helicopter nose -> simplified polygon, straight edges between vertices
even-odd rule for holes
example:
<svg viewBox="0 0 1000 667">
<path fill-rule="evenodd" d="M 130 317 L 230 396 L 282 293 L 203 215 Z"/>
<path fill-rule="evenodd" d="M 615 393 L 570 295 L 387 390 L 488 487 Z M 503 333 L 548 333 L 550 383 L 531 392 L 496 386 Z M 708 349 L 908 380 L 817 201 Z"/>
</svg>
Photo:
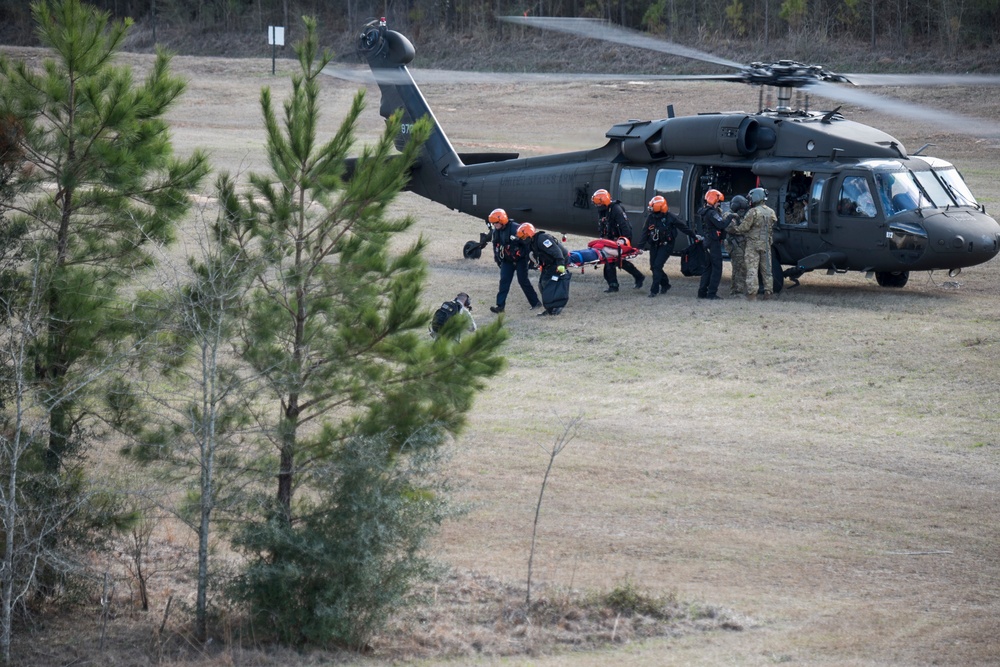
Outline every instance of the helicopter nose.
<svg viewBox="0 0 1000 667">
<path fill-rule="evenodd" d="M 1000 225 L 992 218 L 982 213 L 964 211 L 939 214 L 927 220 L 930 248 L 950 266 L 971 266 L 988 261 L 1000 253 Z"/>
</svg>

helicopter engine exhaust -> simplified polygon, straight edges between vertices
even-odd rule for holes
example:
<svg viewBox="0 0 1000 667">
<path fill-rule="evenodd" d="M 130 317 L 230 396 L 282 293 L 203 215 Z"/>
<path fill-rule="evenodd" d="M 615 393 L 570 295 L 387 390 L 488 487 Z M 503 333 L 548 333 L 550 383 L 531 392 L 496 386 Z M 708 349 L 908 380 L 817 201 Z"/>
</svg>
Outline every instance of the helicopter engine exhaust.
<svg viewBox="0 0 1000 667">
<path fill-rule="evenodd" d="M 741 114 L 707 114 L 696 116 L 664 119 L 656 121 L 630 122 L 616 125 L 605 135 L 609 138 L 620 140 L 622 153 L 628 159 L 635 162 L 649 162 L 663 159 L 670 156 L 720 154 L 737 157 L 747 157 L 759 151 L 772 148 L 775 144 L 777 137 L 773 128 L 762 125 L 756 118 Z"/>
</svg>

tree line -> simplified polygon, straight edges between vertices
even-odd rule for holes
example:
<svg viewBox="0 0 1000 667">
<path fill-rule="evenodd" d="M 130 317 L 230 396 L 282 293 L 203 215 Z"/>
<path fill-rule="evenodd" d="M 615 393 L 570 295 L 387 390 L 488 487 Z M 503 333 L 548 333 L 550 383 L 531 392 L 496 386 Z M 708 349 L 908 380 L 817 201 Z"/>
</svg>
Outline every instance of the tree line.
<svg viewBox="0 0 1000 667">
<path fill-rule="evenodd" d="M 539 0 L 535 2 L 504 0 L 393 0 L 377 3 L 354 0 L 95 0 L 94 6 L 116 18 L 132 17 L 146 29 L 154 26 L 264 34 L 268 25 L 282 25 L 298 31 L 298 16 L 315 16 L 325 32 L 351 34 L 369 17 L 387 16 L 395 28 L 413 32 L 428 28 L 487 35 L 502 32 L 494 20 L 497 15 L 580 16 L 606 19 L 627 27 L 650 32 L 688 45 L 719 38 L 765 43 L 795 37 L 906 52 L 922 48 L 954 53 L 997 46 L 1000 33 L 1000 7 L 995 0 L 654 0 Z M 30 8 L 21 0 L 0 0 L 0 25 L 6 25 L 8 38 L 24 39 L 32 34 Z"/>
<path fill-rule="evenodd" d="M 392 241 L 415 222 L 387 215 L 431 127 L 426 119 L 416 123 L 401 154 L 393 147 L 402 119 L 393 117 L 375 146 L 355 147 L 355 129 L 365 101 L 361 90 L 335 136 L 319 137 L 319 75 L 331 56 L 319 50 L 316 19 L 303 19 L 290 98 L 277 102 L 266 87 L 259 98 L 269 167 L 264 173 L 214 175 L 206 154 L 174 156 L 164 115 L 185 92 L 164 51 L 143 80 L 113 61 L 133 24 L 78 0 L 44 0 L 32 5 L 34 27 L 49 55 L 41 69 L 0 55 L 0 659 L 12 663 L 15 635 L 39 608 L 65 608 L 99 598 L 106 613 L 117 574 L 94 566 L 122 557 L 147 610 L 147 576 L 165 564 L 151 558 L 150 545 L 159 517 L 172 516 L 197 537 L 196 592 L 190 633 L 203 642 L 210 634 L 214 599 L 234 604 L 259 633 L 288 645 L 362 647 L 430 570 L 424 543 L 450 512 L 442 446 L 462 430 L 475 396 L 504 366 L 502 320 L 461 337 L 459 321 L 447 323 L 434 341 L 427 334 L 430 313 L 420 299 L 428 276 L 423 238 L 403 248 Z M 221 539 L 242 556 L 236 570 L 223 576 L 213 558 Z M 162 252 L 183 234 L 194 250 L 180 260 Z M 215 204 L 194 208 L 191 195 L 209 190 Z"/>
</svg>

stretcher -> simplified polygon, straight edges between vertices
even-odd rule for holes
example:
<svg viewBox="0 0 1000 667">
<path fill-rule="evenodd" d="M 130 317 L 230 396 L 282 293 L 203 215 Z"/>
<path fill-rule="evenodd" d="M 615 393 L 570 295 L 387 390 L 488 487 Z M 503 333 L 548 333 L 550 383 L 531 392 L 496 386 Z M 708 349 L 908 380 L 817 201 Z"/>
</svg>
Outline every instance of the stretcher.
<svg viewBox="0 0 1000 667">
<path fill-rule="evenodd" d="M 616 240 L 598 239 L 589 243 L 587 248 L 580 250 L 569 251 L 569 265 L 580 268 L 582 274 L 587 266 L 601 266 L 613 262 L 618 262 L 622 260 L 630 260 L 642 254 L 642 250 L 631 245 L 626 238 Z"/>
</svg>

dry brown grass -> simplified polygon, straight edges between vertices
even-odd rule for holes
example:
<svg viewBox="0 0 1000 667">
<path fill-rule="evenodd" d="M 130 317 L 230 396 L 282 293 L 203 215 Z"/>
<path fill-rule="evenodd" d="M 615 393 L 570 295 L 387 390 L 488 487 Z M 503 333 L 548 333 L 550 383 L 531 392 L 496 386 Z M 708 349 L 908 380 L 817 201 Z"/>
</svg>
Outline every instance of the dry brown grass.
<svg viewBox="0 0 1000 667">
<path fill-rule="evenodd" d="M 956 279 L 917 273 L 904 290 L 882 290 L 859 275 L 809 275 L 775 302 L 697 302 L 695 281 L 679 276 L 675 258 L 667 265 L 675 289 L 654 301 L 630 290 L 608 297 L 597 272 L 575 277 L 571 302 L 560 318 L 535 318 L 516 291 L 508 304 L 510 369 L 478 398 L 468 429 L 455 445 L 451 472 L 471 513 L 446 527 L 435 544 L 436 554 L 464 577 L 448 605 L 440 601 L 416 615 L 400 619 L 399 633 L 377 639 L 375 657 L 350 658 L 371 665 L 411 653 L 431 665 L 458 653 L 460 664 L 492 662 L 503 651 L 476 648 L 523 644 L 517 624 L 504 620 L 504 592 L 524 581 L 535 501 L 547 460 L 545 448 L 561 431 L 561 420 L 583 412 L 586 427 L 555 463 L 542 510 L 534 578 L 550 591 L 608 591 L 627 578 L 644 590 L 755 619 L 740 632 L 687 633 L 648 641 L 635 634 L 612 651 L 564 652 L 538 649 L 503 664 L 562 665 L 896 665 L 991 665 L 1000 653 L 1000 559 L 996 519 L 1000 484 L 1000 262 L 968 269 Z M 596 146 L 609 126 L 625 118 L 661 118 L 670 102 L 679 113 L 753 107 L 757 99 L 740 88 L 711 84 L 438 86 L 424 91 L 450 137 L 463 149 L 520 150 L 527 154 Z M 178 58 L 174 65 L 191 77 L 190 92 L 172 116 L 179 150 L 208 146 L 218 167 L 262 169 L 257 100 L 261 84 L 287 89 L 286 80 L 270 76 L 270 62 Z M 428 308 L 462 290 L 474 296 L 477 317 L 487 322 L 498 276 L 491 262 L 461 260 L 460 245 L 480 232 L 481 223 L 406 194 L 396 208 L 419 219 L 416 232 L 432 237 Z M 991 211 L 997 209 L 997 139 L 969 139 L 845 106 L 848 115 L 885 128 L 912 149 L 933 140 L 935 154 L 955 162 Z M 92 651 L 98 625 L 88 619 L 31 639 L 37 647 L 76 646 L 82 664 L 143 664 L 142 641 L 133 657 L 123 643 L 105 656 Z M 200 665 L 313 664 L 337 658 L 232 650 L 196 659 Z M 938 94 L 983 116 L 1000 118 L 996 95 L 958 89 L 949 92 L 893 91 L 915 98 Z M 324 83 L 327 129 L 332 132 L 355 89 L 334 80 Z M 111 631 L 134 622 L 133 640 L 157 625 L 167 596 L 159 589 L 152 624 L 121 618 Z M 361 132 L 371 138 L 381 129 L 374 92 Z"/>
</svg>

